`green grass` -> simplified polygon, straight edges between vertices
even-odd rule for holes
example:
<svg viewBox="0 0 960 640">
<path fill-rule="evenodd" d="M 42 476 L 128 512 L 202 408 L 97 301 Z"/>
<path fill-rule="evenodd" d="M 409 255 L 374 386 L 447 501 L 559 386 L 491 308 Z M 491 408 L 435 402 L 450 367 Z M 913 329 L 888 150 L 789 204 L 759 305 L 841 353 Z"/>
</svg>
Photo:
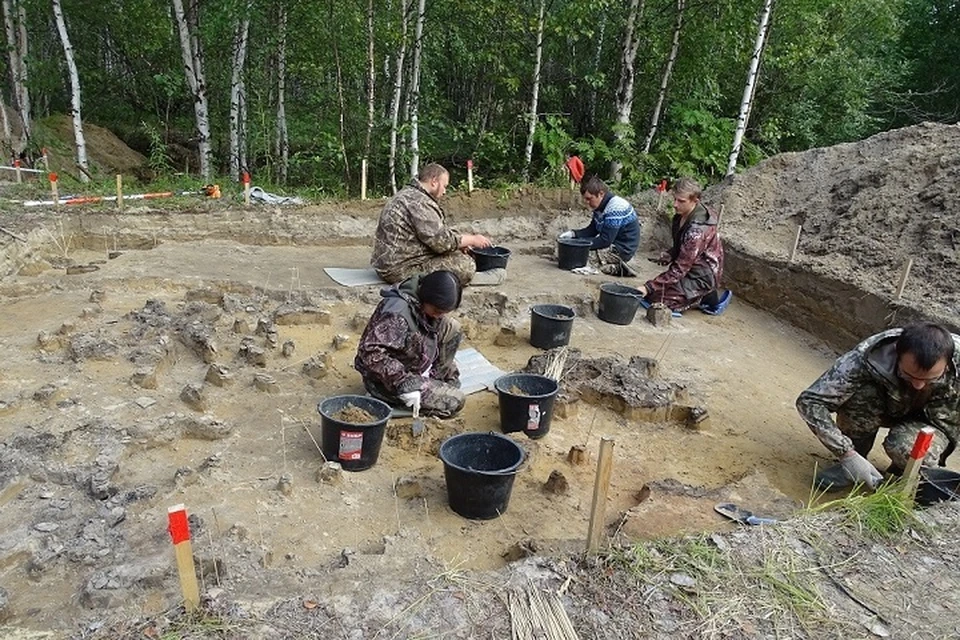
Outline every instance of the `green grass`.
<svg viewBox="0 0 960 640">
<path fill-rule="evenodd" d="M 854 526 L 861 532 L 884 538 L 896 537 L 909 528 L 918 526 L 918 521 L 914 513 L 912 499 L 908 498 L 903 490 L 903 480 L 883 483 L 873 492 L 864 491 L 861 486 L 855 487 L 847 496 L 821 503 L 807 509 L 812 513 L 834 510 L 843 514 L 848 522 Z M 815 504 L 822 498 L 823 494 L 812 493 L 809 504 Z"/>
</svg>

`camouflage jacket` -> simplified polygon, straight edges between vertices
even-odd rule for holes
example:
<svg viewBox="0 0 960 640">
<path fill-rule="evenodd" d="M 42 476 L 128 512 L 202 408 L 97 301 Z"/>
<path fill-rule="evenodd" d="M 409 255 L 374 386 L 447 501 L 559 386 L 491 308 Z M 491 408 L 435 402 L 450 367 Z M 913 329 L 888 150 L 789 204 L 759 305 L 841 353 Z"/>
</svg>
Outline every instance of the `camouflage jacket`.
<svg viewBox="0 0 960 640">
<path fill-rule="evenodd" d="M 438 321 L 422 314 L 419 300 L 415 294 L 418 278 L 414 277 L 381 291 L 382 300 L 371 317 L 360 339 L 354 365 L 365 381 L 371 380 L 388 393 L 396 395 L 420 390 L 426 377 L 438 378 L 442 373 L 438 364 L 440 349 L 438 342 Z M 459 377 L 454 364 L 454 371 L 445 371 L 447 375 Z"/>
<path fill-rule="evenodd" d="M 380 275 L 403 272 L 406 264 L 421 263 L 423 255 L 442 255 L 456 250 L 459 245 L 460 234 L 444 225 L 444 213 L 437 201 L 422 189 L 416 179 L 395 195 L 384 207 L 381 213 L 376 231 L 371 264 Z M 385 277 L 392 281 L 396 278 Z"/>
<path fill-rule="evenodd" d="M 839 456 L 854 448 L 852 440 L 841 432 L 830 414 L 846 415 L 860 423 L 873 423 L 878 428 L 889 428 L 906 419 L 919 419 L 941 430 L 954 445 L 960 436 L 960 336 L 954 335 L 955 353 L 943 379 L 930 384 L 924 392 L 926 399 L 918 400 L 917 393 L 901 381 L 897 373 L 896 341 L 902 330 L 898 328 L 886 331 L 868 338 L 837 360 L 835 364 L 798 397 L 796 404 L 798 411 L 813 432 L 830 451 Z"/>
<path fill-rule="evenodd" d="M 709 292 L 718 287 L 722 278 L 724 256 L 722 243 L 718 231 L 718 219 L 716 215 L 699 202 L 682 227 L 680 217 L 675 215 L 672 225 L 673 246 L 669 252 L 671 259 L 668 268 L 654 279 L 646 283 L 646 288 L 652 293 L 664 290 L 671 285 L 679 285 L 688 299 L 696 298 Z"/>
</svg>

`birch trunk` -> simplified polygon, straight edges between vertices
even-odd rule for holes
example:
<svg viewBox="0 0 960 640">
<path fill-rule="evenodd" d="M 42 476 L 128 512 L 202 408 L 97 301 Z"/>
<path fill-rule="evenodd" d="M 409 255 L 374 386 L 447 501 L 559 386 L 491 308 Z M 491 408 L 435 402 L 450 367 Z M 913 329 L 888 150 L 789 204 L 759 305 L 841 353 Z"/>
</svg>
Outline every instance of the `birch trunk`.
<svg viewBox="0 0 960 640">
<path fill-rule="evenodd" d="M 363 159 L 367 161 L 368 168 L 372 135 L 375 118 L 375 92 L 376 70 L 374 39 L 374 5 L 373 0 L 368 0 L 367 15 L 368 48 L 368 73 L 367 82 L 368 86 L 367 107 L 367 124 L 364 145 Z"/>
<path fill-rule="evenodd" d="M 683 15 L 685 4 L 684 0 L 677 0 L 677 14 L 673 34 L 673 39 L 670 53 L 662 77 L 657 101 L 651 117 L 649 129 L 644 142 L 643 153 L 648 154 L 659 125 L 659 121 L 672 72 L 679 51 L 680 37 L 683 24 Z"/>
<path fill-rule="evenodd" d="M 639 42 L 636 32 L 637 27 L 644 11 L 644 0 L 631 0 L 624 37 L 621 61 L 621 69 L 616 98 L 616 123 L 614 127 L 614 134 L 615 144 L 620 143 L 629 135 L 634 94 L 635 74 L 635 60 L 638 52 Z M 611 164 L 611 174 L 614 180 L 620 180 L 623 163 L 615 159 Z"/>
<path fill-rule="evenodd" d="M 605 39 L 605 28 L 607 20 L 606 12 L 600 14 L 600 22 L 596 44 L 594 51 L 593 67 L 593 72 L 596 77 L 600 72 L 601 60 L 604 41 Z M 591 128 L 596 127 L 596 117 L 597 91 L 589 91 L 589 123 Z"/>
<path fill-rule="evenodd" d="M 289 160 L 289 140 L 285 110 L 286 57 L 287 17 L 285 5 L 282 0 L 279 5 L 278 26 L 279 32 L 277 50 L 277 103 L 276 126 L 277 158 L 278 156 L 280 183 L 285 184 L 288 176 Z"/>
<path fill-rule="evenodd" d="M 11 79 L 13 90 L 13 101 L 20 127 L 20 138 L 17 151 L 23 151 L 26 147 L 31 134 L 30 101 L 27 85 L 27 71 L 25 59 L 27 52 L 26 30 L 25 23 L 25 11 L 20 0 L 3 0 L 2 4 L 3 10 Z"/>
<path fill-rule="evenodd" d="M 333 32 L 333 50 L 335 62 L 336 79 L 338 99 L 339 116 L 338 120 L 339 128 L 339 143 L 340 151 L 344 165 L 344 180 L 348 193 L 351 180 L 351 176 L 350 167 L 345 145 L 345 104 L 342 75 L 341 61 L 339 53 L 338 37 L 336 31 Z M 334 0 L 330 0 L 329 5 L 329 14 L 330 24 L 335 24 L 334 13 Z"/>
<path fill-rule="evenodd" d="M 764 0 L 763 8 L 760 15 L 757 35 L 751 59 L 733 141 L 733 145 L 728 161 L 726 176 L 732 175 L 735 171 L 752 104 L 754 89 L 757 80 L 758 70 L 772 12 L 773 0 Z"/>
<path fill-rule="evenodd" d="M 399 112 L 402 92 L 404 61 L 406 53 L 408 23 L 407 16 L 413 0 L 404 0 L 401 4 L 401 40 L 399 50 L 397 54 L 393 98 L 391 108 L 390 152 L 388 162 L 392 194 L 397 194 L 396 174 L 397 143 Z"/>
<path fill-rule="evenodd" d="M 231 179 L 235 182 L 239 181 L 242 172 L 245 168 L 245 154 L 244 150 L 246 146 L 245 131 L 245 91 L 244 70 L 249 30 L 249 18 L 250 6 L 248 2 L 241 9 L 243 16 L 237 19 L 234 29 L 230 103 L 230 141 L 229 158 Z"/>
<path fill-rule="evenodd" d="M 81 91 L 78 72 L 72 46 L 70 42 L 64 18 L 60 0 L 52 0 L 52 7 L 57 27 L 63 48 L 66 63 L 70 79 L 71 93 L 71 106 L 76 154 L 76 162 L 80 170 L 80 181 L 84 183 L 89 182 L 88 171 L 88 165 L 81 113 Z"/>
<path fill-rule="evenodd" d="M 533 82 L 530 109 L 528 116 L 528 134 L 524 157 L 523 182 L 528 182 L 530 173 L 535 134 L 538 117 L 538 108 L 543 46 L 546 5 L 546 0 L 540 0 L 538 15 L 535 61 L 533 76 Z"/>
<path fill-rule="evenodd" d="M 3 141 L 4 145 L 3 150 L 4 157 L 8 158 L 13 158 L 14 155 L 12 133 L 10 123 L 6 108 L 6 104 L 2 97 L 2 92 L 0 92 L 0 122 L 2 122 Z"/>
<path fill-rule="evenodd" d="M 189 4 L 186 11 L 182 0 L 173 0 L 174 16 L 178 30 L 185 73 L 194 101 L 195 120 L 198 138 L 198 147 L 201 177 L 206 181 L 212 177 L 209 112 L 206 93 L 206 84 L 203 69 L 203 58 L 200 46 L 196 0 L 188 0 Z"/>
<path fill-rule="evenodd" d="M 416 177 L 419 171 L 419 132 L 418 127 L 420 79 L 422 47 L 422 38 L 425 14 L 425 0 L 419 0 L 417 20 L 415 30 L 410 99 L 410 149 L 411 153 L 410 170 L 411 179 Z"/>
</svg>

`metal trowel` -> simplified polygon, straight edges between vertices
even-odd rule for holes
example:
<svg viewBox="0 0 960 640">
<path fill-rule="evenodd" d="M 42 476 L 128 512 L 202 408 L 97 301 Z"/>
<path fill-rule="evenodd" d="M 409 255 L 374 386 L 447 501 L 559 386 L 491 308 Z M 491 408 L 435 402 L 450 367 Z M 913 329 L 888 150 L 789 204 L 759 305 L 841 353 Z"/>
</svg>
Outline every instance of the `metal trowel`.
<svg viewBox="0 0 960 640">
<path fill-rule="evenodd" d="M 419 407 L 415 405 L 413 414 L 412 433 L 414 437 L 418 437 L 423 433 L 425 426 L 424 421 L 420 418 L 419 413 Z"/>
</svg>

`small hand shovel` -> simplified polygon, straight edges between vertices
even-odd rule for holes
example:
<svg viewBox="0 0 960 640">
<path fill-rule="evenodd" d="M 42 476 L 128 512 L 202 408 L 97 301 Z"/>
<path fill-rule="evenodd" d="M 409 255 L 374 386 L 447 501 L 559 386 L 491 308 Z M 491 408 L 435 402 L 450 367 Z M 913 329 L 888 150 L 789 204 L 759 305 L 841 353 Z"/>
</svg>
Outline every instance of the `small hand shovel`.
<svg viewBox="0 0 960 640">
<path fill-rule="evenodd" d="M 424 421 L 419 417 L 419 407 L 415 407 L 413 415 L 412 432 L 413 436 L 416 437 L 420 436 L 423 432 L 425 427 Z"/>
</svg>

